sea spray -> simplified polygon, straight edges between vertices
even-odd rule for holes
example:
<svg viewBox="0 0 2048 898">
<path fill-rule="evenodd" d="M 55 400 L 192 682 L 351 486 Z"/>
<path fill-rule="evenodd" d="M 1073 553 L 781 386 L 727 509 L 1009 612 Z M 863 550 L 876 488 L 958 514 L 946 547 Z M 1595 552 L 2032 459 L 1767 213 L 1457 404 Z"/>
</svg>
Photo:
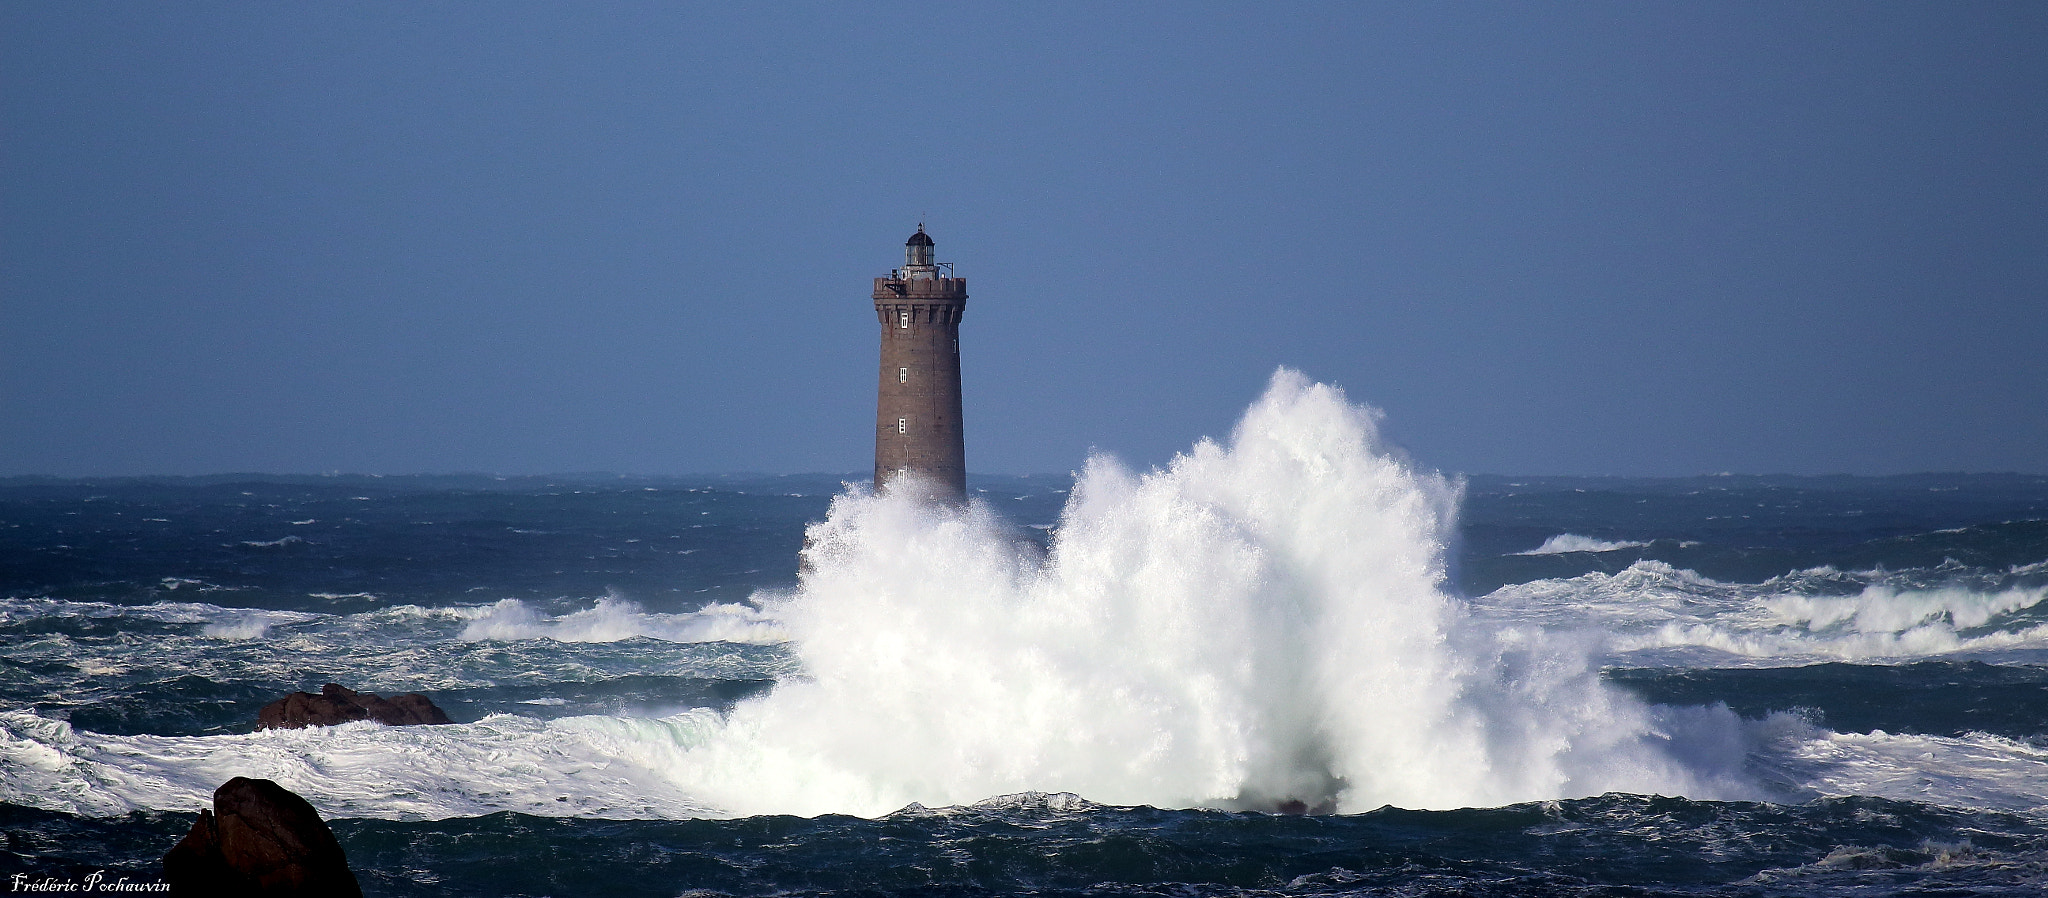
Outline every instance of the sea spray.
<svg viewBox="0 0 2048 898">
<path fill-rule="evenodd" d="M 957 804 L 1024 790 L 1073 792 L 1099 802 L 1184 807 L 1458 807 L 1625 791 L 1711 798 L 1755 795 L 1739 774 L 1744 749 L 1739 722 L 1725 710 L 1655 711 L 1600 682 L 1580 647 L 1539 632 L 1481 629 L 1443 585 L 1458 488 L 1442 476 L 1420 472 L 1380 441 L 1375 411 L 1348 403 L 1341 391 L 1282 368 L 1224 445 L 1205 440 L 1163 469 L 1138 475 L 1101 456 L 1087 463 L 1045 555 L 984 506 L 935 507 L 907 490 L 843 494 L 809 534 L 805 575 L 796 593 L 763 600 L 789 633 L 805 674 L 732 711 L 720 732 L 681 753 L 673 774 L 686 792 L 732 813 L 885 813 L 910 803 Z"/>
</svg>

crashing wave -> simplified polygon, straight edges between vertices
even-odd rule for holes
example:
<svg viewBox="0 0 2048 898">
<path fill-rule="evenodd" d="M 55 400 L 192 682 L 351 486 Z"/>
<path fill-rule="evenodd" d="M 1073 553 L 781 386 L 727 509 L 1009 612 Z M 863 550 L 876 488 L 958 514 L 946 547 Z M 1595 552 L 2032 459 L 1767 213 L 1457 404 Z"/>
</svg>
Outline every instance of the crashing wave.
<svg viewBox="0 0 2048 898">
<path fill-rule="evenodd" d="M 985 506 L 931 507 L 900 493 L 844 493 L 808 535 L 807 569 L 797 593 L 763 602 L 786 629 L 805 676 L 735 708 L 718 734 L 683 754 L 681 774 L 691 793 L 737 813 L 885 813 L 912 803 L 965 804 L 989 795 L 1059 789 L 1111 804 L 1186 807 L 1458 807 L 1625 791 L 1716 797 L 1760 795 L 1740 774 L 1743 749 L 1732 715 L 1668 718 L 1602 682 L 1576 642 L 1479 625 L 1445 588 L 1445 558 L 1459 487 L 1442 476 L 1418 471 L 1379 437 L 1376 411 L 1349 404 L 1341 391 L 1282 369 L 1225 444 L 1204 440 L 1163 469 L 1137 474 L 1106 458 L 1093 458 L 1079 477 L 1046 554 Z"/>
</svg>

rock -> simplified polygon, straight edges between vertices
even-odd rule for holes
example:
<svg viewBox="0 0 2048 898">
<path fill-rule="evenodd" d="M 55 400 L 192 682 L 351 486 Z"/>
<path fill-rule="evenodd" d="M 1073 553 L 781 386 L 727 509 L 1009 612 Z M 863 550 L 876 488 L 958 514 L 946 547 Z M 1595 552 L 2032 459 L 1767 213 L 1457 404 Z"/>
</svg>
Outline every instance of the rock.
<svg viewBox="0 0 2048 898">
<path fill-rule="evenodd" d="M 316 898 L 361 898 L 361 890 L 333 833 L 307 801 L 269 780 L 236 777 L 215 790 L 213 810 L 203 810 L 190 833 L 163 858 L 165 880 L 173 894 L 220 896 L 312 896 Z"/>
<path fill-rule="evenodd" d="M 416 693 L 399 695 L 387 700 L 371 693 L 358 693 L 331 682 L 324 686 L 320 694 L 295 692 L 262 708 L 259 713 L 258 729 L 295 728 L 311 726 L 330 726 L 357 720 L 372 720 L 391 726 L 449 724 L 453 722 L 445 713 L 424 696 Z"/>
</svg>

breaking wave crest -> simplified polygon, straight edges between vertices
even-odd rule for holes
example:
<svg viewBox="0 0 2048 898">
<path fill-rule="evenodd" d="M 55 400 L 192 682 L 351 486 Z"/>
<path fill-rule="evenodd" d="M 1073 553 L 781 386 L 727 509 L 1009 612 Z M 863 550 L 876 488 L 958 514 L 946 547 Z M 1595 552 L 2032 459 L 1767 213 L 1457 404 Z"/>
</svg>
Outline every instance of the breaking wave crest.
<svg viewBox="0 0 2048 898">
<path fill-rule="evenodd" d="M 561 642 L 612 642 L 637 636 L 681 643 L 718 642 L 761 644 L 781 643 L 787 637 L 779 625 L 752 606 L 736 604 L 711 604 L 693 612 L 675 614 L 649 613 L 636 603 L 616 596 L 599 599 L 593 607 L 554 617 L 537 612 L 519 599 L 506 599 L 474 611 L 460 638 L 467 641 L 549 639 Z"/>
<path fill-rule="evenodd" d="M 1609 541 L 1571 533 L 1565 533 L 1550 537 L 1537 548 L 1512 554 L 1527 556 L 1548 555 L 1574 553 L 1601 553 L 1633 548 L 1647 548 L 1651 543 L 1639 541 Z"/>
<path fill-rule="evenodd" d="M 2048 581 L 2040 564 L 1991 573 L 1955 565 L 1927 570 L 1845 572 L 1823 566 L 1753 584 L 1721 582 L 1659 561 L 1644 559 L 1617 573 L 1535 581 L 1504 587 L 1476 601 L 1476 613 L 1506 626 L 1525 625 L 1602 631 L 1605 651 L 1636 663 L 1689 661 L 1727 664 L 1826 661 L 1894 662 L 1968 654 L 1993 654 L 2048 649 Z"/>
</svg>

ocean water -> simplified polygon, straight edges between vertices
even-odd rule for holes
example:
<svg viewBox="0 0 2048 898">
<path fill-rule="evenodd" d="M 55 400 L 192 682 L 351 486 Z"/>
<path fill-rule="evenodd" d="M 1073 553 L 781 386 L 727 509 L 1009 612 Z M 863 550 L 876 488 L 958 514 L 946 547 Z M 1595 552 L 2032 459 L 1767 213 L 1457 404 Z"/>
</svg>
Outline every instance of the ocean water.
<svg viewBox="0 0 2048 898">
<path fill-rule="evenodd" d="M 971 478 L 972 504 L 943 510 L 830 477 L 258 477 L 0 481 L 0 878 L 156 877 L 158 861 L 230 776 L 277 779 L 322 810 L 371 895 L 992 894 L 1776 895 L 2043 894 L 2048 877 L 2048 476 L 1540 478 L 1442 476 L 1381 441 L 1375 411 L 1284 370 L 1226 438 L 1202 441 L 1156 471 L 1090 458 L 1075 475 Z M 366 692 L 426 692 L 457 725 L 254 731 L 257 708 L 287 692 L 335 681 Z"/>
</svg>

